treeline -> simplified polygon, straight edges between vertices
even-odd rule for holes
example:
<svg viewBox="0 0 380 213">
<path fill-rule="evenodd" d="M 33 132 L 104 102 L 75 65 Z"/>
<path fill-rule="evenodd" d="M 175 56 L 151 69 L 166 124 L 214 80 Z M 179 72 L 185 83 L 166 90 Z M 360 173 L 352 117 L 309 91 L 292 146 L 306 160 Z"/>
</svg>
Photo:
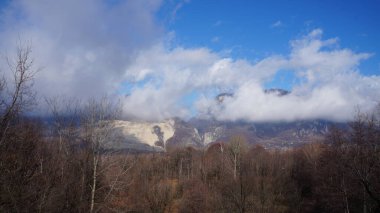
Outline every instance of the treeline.
<svg viewBox="0 0 380 213">
<path fill-rule="evenodd" d="M 205 150 L 198 150 L 190 148 L 172 150 L 163 154 L 150 154 L 129 156 L 129 161 L 134 165 L 125 177 L 126 186 L 116 193 L 109 203 L 112 208 L 124 211 L 141 212 L 269 212 L 380 212 L 380 185 L 379 122 L 373 117 L 361 117 L 352 123 L 350 131 L 332 130 L 323 143 L 314 143 L 306 145 L 300 148 L 286 151 L 276 150 L 267 150 L 260 146 L 249 146 L 243 137 L 235 136 L 227 143 L 217 143 Z"/>
<path fill-rule="evenodd" d="M 288 150 L 267 150 L 260 146 L 253 146 L 242 136 L 236 136 L 223 143 L 216 143 L 205 149 L 183 148 L 171 149 L 164 153 L 134 154 L 110 152 L 103 148 L 109 143 L 116 143 L 113 133 L 113 120 L 118 118 L 119 111 L 117 106 L 106 99 L 91 100 L 85 104 L 70 100 L 46 99 L 51 119 L 47 123 L 37 119 L 32 119 L 25 116 L 33 102 L 35 97 L 31 87 L 34 74 L 31 70 L 32 64 L 29 58 L 30 49 L 21 48 L 13 65 L 9 67 L 13 74 L 12 81 L 3 79 L 0 83 L 0 212 L 254 212 L 264 213 L 289 212 L 380 212 L 380 122 L 376 116 L 359 114 L 348 130 L 331 129 L 324 142 L 315 142 L 296 149 Z"/>
<path fill-rule="evenodd" d="M 91 144 L 91 139 L 81 141 L 81 146 L 75 141 L 70 141 L 68 136 L 46 138 L 43 133 L 46 127 L 39 122 L 22 119 L 10 128 L 1 144 L 0 161 L 0 212 L 196 212 L 380 212 L 380 182 L 379 125 L 370 120 L 359 120 L 353 123 L 350 132 L 334 130 L 329 134 L 324 143 L 312 143 L 296 149 L 284 151 L 278 150 L 267 150 L 260 146 L 249 146 L 243 137 L 236 136 L 226 143 L 217 143 L 204 150 L 191 148 L 173 149 L 165 153 L 136 154 L 116 153 L 98 153 Z"/>
</svg>

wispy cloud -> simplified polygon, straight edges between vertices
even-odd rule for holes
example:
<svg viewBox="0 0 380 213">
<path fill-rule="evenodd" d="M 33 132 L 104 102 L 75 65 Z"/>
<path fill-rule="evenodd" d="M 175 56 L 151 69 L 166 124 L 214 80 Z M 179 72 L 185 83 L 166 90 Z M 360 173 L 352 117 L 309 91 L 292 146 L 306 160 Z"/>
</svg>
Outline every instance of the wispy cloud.
<svg viewBox="0 0 380 213">
<path fill-rule="evenodd" d="M 217 27 L 222 25 L 222 21 L 220 20 L 216 21 L 213 25 L 215 27 Z"/>
<path fill-rule="evenodd" d="M 214 37 L 210 40 L 214 43 L 216 43 L 220 41 L 220 38 L 217 36 Z"/>
<path fill-rule="evenodd" d="M 277 21 L 271 25 L 271 28 L 277 28 L 285 26 L 284 25 L 282 21 L 279 20 Z"/>
<path fill-rule="evenodd" d="M 190 3 L 190 0 L 179 0 L 174 7 L 173 11 L 172 9 L 171 18 L 171 22 L 175 21 L 175 20 L 177 16 L 178 11 L 182 8 L 185 4 Z"/>
</svg>

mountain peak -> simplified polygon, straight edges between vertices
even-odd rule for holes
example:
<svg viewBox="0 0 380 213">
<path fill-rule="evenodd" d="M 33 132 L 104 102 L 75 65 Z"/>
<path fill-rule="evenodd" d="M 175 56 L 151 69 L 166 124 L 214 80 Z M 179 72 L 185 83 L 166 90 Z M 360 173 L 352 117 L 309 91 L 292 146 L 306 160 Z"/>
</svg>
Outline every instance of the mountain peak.
<svg viewBox="0 0 380 213">
<path fill-rule="evenodd" d="M 266 94 L 273 94 L 280 97 L 283 96 L 285 96 L 291 93 L 290 91 L 278 88 L 271 88 L 269 89 L 265 89 L 264 92 Z"/>
</svg>

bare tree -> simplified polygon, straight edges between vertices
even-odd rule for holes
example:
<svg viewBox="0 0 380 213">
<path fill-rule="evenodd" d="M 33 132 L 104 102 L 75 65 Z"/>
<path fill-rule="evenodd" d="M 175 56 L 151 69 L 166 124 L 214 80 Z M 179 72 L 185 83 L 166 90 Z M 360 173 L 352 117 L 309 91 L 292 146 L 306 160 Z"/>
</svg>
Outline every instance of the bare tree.
<svg viewBox="0 0 380 213">
<path fill-rule="evenodd" d="M 114 127 L 114 121 L 118 116 L 120 112 L 120 108 L 107 98 L 105 97 L 97 101 L 98 100 L 93 99 L 91 100 L 85 105 L 81 120 L 82 124 L 82 131 L 83 137 L 85 144 L 90 151 L 92 157 L 91 161 L 92 169 L 92 180 L 91 187 L 90 212 L 94 211 L 95 198 L 96 192 L 98 188 L 97 184 L 98 178 L 100 172 L 100 168 L 101 158 L 107 144 L 111 142 L 112 138 L 112 134 Z"/>
<path fill-rule="evenodd" d="M 35 101 L 35 94 L 32 89 L 34 77 L 37 71 L 33 67 L 33 61 L 30 57 L 31 53 L 31 45 L 19 45 L 16 55 L 15 59 L 10 58 L 6 58 L 11 75 L 10 82 L 8 82 L 4 73 L 0 80 L 0 144 L 4 142 L 5 136 L 12 120 L 31 106 Z"/>
<path fill-rule="evenodd" d="M 1 184 L 0 191 L 0 212 L 12 212 L 37 211 L 37 209 L 41 209 L 45 199 L 45 190 L 50 187 L 44 180 L 43 182 L 45 169 L 43 165 L 48 156 L 43 145 L 42 132 L 43 132 L 41 123 L 33 119 L 25 118 L 25 114 L 32 106 L 35 102 L 35 94 L 32 87 L 35 74 L 38 71 L 33 68 L 33 61 L 31 58 L 31 45 L 25 45 L 20 42 L 15 55 L 10 57 L 5 58 L 8 66 L 6 70 L 1 70 L 0 85 L 0 180 Z"/>
<path fill-rule="evenodd" d="M 318 171 L 320 189 L 322 196 L 326 201 L 330 209 L 344 209 L 345 212 L 356 212 L 360 211 L 367 212 L 379 212 L 380 208 L 380 184 L 379 180 L 380 172 L 380 154 L 379 150 L 380 126 L 380 122 L 374 114 L 367 114 L 358 112 L 355 119 L 350 125 L 350 129 L 346 131 L 339 131 L 337 130 L 331 131 L 330 135 L 326 138 L 326 142 L 330 145 L 321 157 L 320 164 Z"/>
<path fill-rule="evenodd" d="M 237 178 L 239 168 L 241 161 L 241 159 L 244 151 L 245 152 L 247 149 L 247 143 L 245 138 L 241 136 L 233 136 L 228 147 L 228 151 L 229 157 L 233 165 L 233 176 L 235 181 Z"/>
</svg>

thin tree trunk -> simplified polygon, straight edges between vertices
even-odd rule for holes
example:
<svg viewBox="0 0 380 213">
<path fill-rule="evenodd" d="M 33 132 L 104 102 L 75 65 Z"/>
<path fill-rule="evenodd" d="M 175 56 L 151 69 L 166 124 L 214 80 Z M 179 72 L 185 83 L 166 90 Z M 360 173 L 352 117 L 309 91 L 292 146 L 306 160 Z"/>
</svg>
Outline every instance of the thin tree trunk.
<svg viewBox="0 0 380 213">
<path fill-rule="evenodd" d="M 234 158 L 234 180 L 236 180 L 237 176 L 237 157 L 235 153 Z"/>
<path fill-rule="evenodd" d="M 90 209 L 90 213 L 92 213 L 94 208 L 94 203 L 96 187 L 97 170 L 97 164 L 98 160 L 96 154 L 94 157 L 93 175 L 93 181 L 91 189 L 91 198 Z"/>
<path fill-rule="evenodd" d="M 179 175 L 179 180 L 181 178 L 182 174 L 182 162 L 183 164 L 182 159 L 181 157 L 180 162 Z"/>
</svg>

